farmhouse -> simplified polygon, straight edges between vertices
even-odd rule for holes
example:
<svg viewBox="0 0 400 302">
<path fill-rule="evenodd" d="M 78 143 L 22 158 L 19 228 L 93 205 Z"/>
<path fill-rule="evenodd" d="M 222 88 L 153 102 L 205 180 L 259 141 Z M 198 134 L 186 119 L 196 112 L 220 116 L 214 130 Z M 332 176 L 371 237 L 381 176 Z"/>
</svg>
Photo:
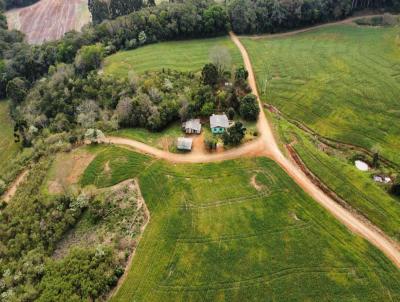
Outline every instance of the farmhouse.
<svg viewBox="0 0 400 302">
<path fill-rule="evenodd" d="M 200 134 L 201 132 L 201 126 L 200 119 L 190 119 L 182 124 L 182 129 L 188 134 L 193 134 L 191 133 Z"/>
<path fill-rule="evenodd" d="M 212 114 L 214 115 L 210 116 L 210 124 L 211 130 L 213 134 L 224 133 L 227 128 L 229 128 L 229 121 L 226 115 L 225 114 L 219 115 Z"/>
<path fill-rule="evenodd" d="M 187 151 L 191 151 L 192 147 L 192 142 L 194 141 L 190 138 L 180 137 L 177 140 L 177 148 L 178 150 Z"/>
</svg>

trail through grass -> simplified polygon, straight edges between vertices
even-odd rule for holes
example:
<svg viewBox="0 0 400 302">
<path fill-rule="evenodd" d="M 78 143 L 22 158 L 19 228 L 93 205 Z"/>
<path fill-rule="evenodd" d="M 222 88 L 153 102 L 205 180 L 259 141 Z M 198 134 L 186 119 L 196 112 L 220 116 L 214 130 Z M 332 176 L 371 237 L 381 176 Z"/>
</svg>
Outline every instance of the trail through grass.
<svg viewBox="0 0 400 302">
<path fill-rule="evenodd" d="M 305 194 L 274 162 L 265 158 L 236 160 L 210 164 L 174 165 L 115 147 L 107 147 L 89 166 L 82 179 L 82 183 L 109 186 L 128 178 L 138 177 L 143 195 L 151 213 L 151 219 L 136 252 L 131 269 L 125 282 L 112 301 L 310 301 L 381 301 L 396 300 L 400 298 L 400 272 L 378 251 L 365 241 L 351 233 Z M 114 177 L 106 178 L 102 177 L 104 166 L 108 161 Z"/>
<path fill-rule="evenodd" d="M 104 62 L 104 73 L 120 77 L 127 76 L 131 70 L 138 74 L 150 71 L 158 71 L 163 69 L 171 69 L 186 72 L 190 71 L 195 72 L 200 71 L 204 64 L 210 63 L 209 54 L 212 49 L 217 46 L 226 47 L 231 55 L 231 59 L 232 67 L 242 65 L 242 60 L 239 52 L 235 46 L 228 37 L 221 37 L 217 38 L 202 39 L 183 41 L 163 42 L 142 47 L 135 50 L 119 52 L 106 58 Z"/>
<path fill-rule="evenodd" d="M 345 25 L 338 25 L 284 38 L 241 39 L 248 50 L 256 73 L 258 86 L 264 100 L 276 106 L 289 117 L 305 124 L 321 135 L 370 149 L 375 148 L 381 149 L 384 156 L 400 165 L 400 127 L 398 126 L 400 118 L 400 36 L 397 27 L 387 28 L 360 27 Z"/>
</svg>

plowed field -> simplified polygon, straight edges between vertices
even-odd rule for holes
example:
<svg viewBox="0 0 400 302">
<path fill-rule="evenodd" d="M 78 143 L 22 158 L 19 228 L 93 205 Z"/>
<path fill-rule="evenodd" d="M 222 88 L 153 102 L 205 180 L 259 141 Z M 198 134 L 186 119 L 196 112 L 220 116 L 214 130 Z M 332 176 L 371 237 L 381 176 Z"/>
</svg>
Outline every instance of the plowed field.
<svg viewBox="0 0 400 302">
<path fill-rule="evenodd" d="M 16 29 L 20 30 L 26 34 L 26 41 L 33 44 L 39 44 L 45 41 L 60 39 L 65 33 L 71 30 L 80 30 L 84 25 L 90 21 L 90 14 L 87 5 L 87 0 L 42 0 L 32 6 L 10 10 L 6 14 L 10 30 L 11 29 Z"/>
</svg>

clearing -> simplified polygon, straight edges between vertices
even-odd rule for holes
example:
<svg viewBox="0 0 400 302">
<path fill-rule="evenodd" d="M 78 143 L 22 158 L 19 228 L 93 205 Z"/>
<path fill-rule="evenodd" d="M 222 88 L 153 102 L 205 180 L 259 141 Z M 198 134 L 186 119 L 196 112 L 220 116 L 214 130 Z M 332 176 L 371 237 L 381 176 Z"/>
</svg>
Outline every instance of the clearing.
<svg viewBox="0 0 400 302">
<path fill-rule="evenodd" d="M 248 50 L 252 61 L 262 99 L 275 106 L 289 118 L 301 122 L 319 134 L 333 139 L 360 146 L 368 149 L 379 148 L 383 156 L 400 165 L 400 128 L 397 124 L 400 118 L 400 104 L 397 99 L 400 94 L 400 36 L 396 27 L 360 27 L 352 25 L 335 25 L 295 35 L 282 37 L 240 38 Z"/>
<path fill-rule="evenodd" d="M 111 301 L 167 301 L 188 300 L 192 301 L 217 300 L 263 300 L 268 299 L 276 301 L 339 300 L 381 301 L 400 298 L 400 288 L 397 281 L 400 277 L 400 273 L 386 257 L 366 241 L 351 233 L 341 224 L 303 192 L 278 165 L 266 158 L 256 158 L 205 164 L 171 164 L 115 147 L 108 147 L 89 165 L 81 181 L 83 185 L 94 184 L 100 187 L 110 186 L 127 179 L 138 177 L 142 193 L 152 217 L 139 244 L 131 268 L 124 283 Z M 103 170 L 107 162 L 111 168 L 111 177 L 105 179 Z M 259 186 L 259 190 L 252 185 L 253 176 Z M 293 283 L 302 285 L 293 287 Z"/>
<path fill-rule="evenodd" d="M 147 71 L 159 71 L 163 68 L 186 72 L 193 71 L 200 71 L 205 64 L 210 62 L 209 55 L 210 51 L 215 47 L 225 47 L 229 50 L 232 60 L 232 68 L 243 63 L 240 53 L 232 42 L 228 36 L 208 39 L 200 39 L 184 41 L 162 42 L 145 46 L 131 51 L 122 51 L 108 57 L 104 60 L 104 73 L 120 77 L 124 77 L 128 75 L 129 71 L 133 71 L 139 75 Z"/>
<path fill-rule="evenodd" d="M 80 30 L 83 26 L 91 21 L 91 19 L 87 4 L 87 0 L 70 0 L 66 1 L 54 0 L 42 0 L 28 7 L 13 9 L 6 12 L 8 24 L 10 29 L 16 29 L 26 33 L 26 42 L 34 44 L 39 44 L 45 41 L 55 40 L 63 37 L 64 33 L 73 30 Z"/>
</svg>

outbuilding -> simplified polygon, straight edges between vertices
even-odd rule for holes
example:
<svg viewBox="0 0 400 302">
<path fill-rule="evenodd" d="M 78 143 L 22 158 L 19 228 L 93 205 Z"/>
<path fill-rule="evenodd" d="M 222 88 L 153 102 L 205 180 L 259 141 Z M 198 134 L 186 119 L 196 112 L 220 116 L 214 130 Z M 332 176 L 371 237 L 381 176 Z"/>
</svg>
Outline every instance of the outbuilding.
<svg viewBox="0 0 400 302">
<path fill-rule="evenodd" d="M 217 134 L 224 133 L 227 128 L 229 128 L 229 122 L 228 117 L 224 114 L 218 115 L 212 114 L 214 115 L 210 116 L 210 127 L 213 134 Z"/>
<path fill-rule="evenodd" d="M 183 123 L 182 124 L 182 129 L 188 134 L 200 134 L 201 132 L 201 124 L 200 119 L 191 119 Z"/>
<path fill-rule="evenodd" d="M 178 150 L 187 151 L 191 151 L 192 147 L 193 140 L 191 138 L 179 137 L 177 140 L 177 148 Z"/>
</svg>

